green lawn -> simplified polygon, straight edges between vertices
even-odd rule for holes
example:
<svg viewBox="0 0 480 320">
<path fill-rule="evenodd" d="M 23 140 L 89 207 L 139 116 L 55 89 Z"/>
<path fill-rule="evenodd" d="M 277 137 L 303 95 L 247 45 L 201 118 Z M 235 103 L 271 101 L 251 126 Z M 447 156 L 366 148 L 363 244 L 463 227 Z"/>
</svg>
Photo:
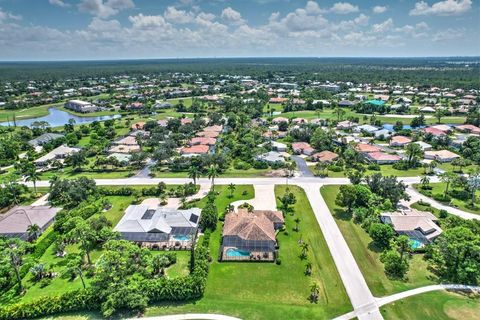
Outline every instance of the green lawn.
<svg viewBox="0 0 480 320">
<path fill-rule="evenodd" d="M 391 280 L 385 275 L 383 265 L 379 260 L 380 252 L 372 244 L 370 236 L 358 225 L 353 222 L 348 214 L 340 207 L 335 204 L 335 200 L 339 190 L 339 186 L 331 185 L 333 186 L 322 186 L 321 193 L 347 242 L 368 284 L 370 289 L 375 296 L 382 296 L 434 283 L 432 279 L 433 275 L 427 270 L 427 263 L 420 254 L 415 254 L 410 261 L 410 267 L 406 281 Z"/>
<path fill-rule="evenodd" d="M 252 168 L 247 170 L 238 170 L 233 168 L 229 168 L 223 173 L 219 176 L 223 178 L 236 177 L 241 177 L 245 178 L 250 177 L 259 177 L 263 176 L 271 170 L 269 169 L 256 169 Z M 184 178 L 188 177 L 188 172 L 184 171 L 175 172 L 167 171 L 168 169 L 166 168 L 161 171 L 153 171 L 156 178 Z"/>
<path fill-rule="evenodd" d="M 4 109 L 0 110 L 0 122 L 6 121 L 8 120 L 12 121 L 15 115 L 16 120 L 28 119 L 31 118 L 40 117 L 48 115 L 48 108 L 49 108 L 56 104 L 50 104 L 46 105 L 16 110 L 8 110 Z"/>
<path fill-rule="evenodd" d="M 480 190 L 477 190 L 476 195 L 475 207 L 472 208 L 470 198 L 466 201 L 452 197 L 450 201 L 445 203 L 446 205 L 450 205 L 467 212 L 478 214 L 480 214 Z M 439 183 L 432 183 L 428 184 L 432 187 L 432 190 L 423 190 L 420 184 L 414 184 L 413 186 L 421 193 L 425 195 L 430 197 L 435 194 L 444 194 L 446 187 L 446 183 L 441 182 Z M 449 190 L 455 189 L 460 191 L 460 188 L 455 188 L 450 184 Z"/>
<path fill-rule="evenodd" d="M 430 319 L 441 320 L 445 319 L 468 320 L 480 319 L 480 299 L 477 297 L 476 299 L 457 294 L 437 291 L 422 294 L 403 299 L 384 306 L 380 308 L 381 312 L 385 319 L 390 320 L 396 319 L 409 320 L 419 320 Z"/>
<path fill-rule="evenodd" d="M 399 177 L 413 177 L 423 175 L 424 171 L 422 167 L 405 170 L 398 170 L 392 167 L 393 165 L 388 164 L 380 165 L 380 171 L 368 170 L 365 173 L 365 175 L 371 175 L 376 173 L 380 173 L 385 176 L 391 176 L 391 175 Z M 342 171 L 338 172 L 328 171 L 328 177 L 337 178 L 346 177 L 346 172 Z M 312 172 L 315 172 L 314 165 L 309 166 L 309 168 Z"/>
<path fill-rule="evenodd" d="M 183 276 L 187 276 L 189 274 L 190 258 L 191 254 L 190 251 L 178 251 L 174 253 L 176 253 L 177 259 L 176 263 L 166 269 L 166 275 L 170 278 L 174 278 Z M 162 253 L 162 251 L 154 251 L 155 255 L 156 254 Z"/>
<path fill-rule="evenodd" d="M 292 215 L 286 218 L 288 235 L 282 232 L 278 236 L 280 247 L 281 266 L 273 263 L 247 263 L 217 262 L 221 233 L 221 223 L 212 235 L 210 245 L 211 253 L 213 257 L 204 297 L 198 301 L 173 305 L 159 305 L 151 308 L 147 311 L 146 316 L 193 312 L 200 313 L 220 313 L 239 317 L 243 319 L 325 319 L 348 312 L 351 308 L 341 281 L 308 201 L 303 191 L 299 187 L 289 186 L 297 197 L 295 212 L 302 220 L 300 224 L 301 232 L 297 233 L 292 230 L 294 224 Z M 229 200 L 226 186 L 217 186 L 215 191 L 220 192 L 217 202 L 218 208 L 224 208 L 228 203 L 241 199 L 250 199 L 253 195 L 253 186 L 238 186 L 234 197 Z M 310 244 L 309 258 L 313 265 L 313 274 L 310 278 L 304 275 L 305 262 L 299 259 L 300 250 L 298 240 L 301 234 L 304 240 Z M 318 304 L 312 304 L 307 300 L 309 293 L 309 287 L 312 281 L 317 281 L 321 288 L 321 297 Z M 285 186 L 277 186 L 275 190 L 277 196 L 282 194 L 285 190 Z M 243 190 L 247 190 L 248 194 L 242 197 Z M 202 206 L 204 201 L 200 201 L 199 205 Z"/>
</svg>

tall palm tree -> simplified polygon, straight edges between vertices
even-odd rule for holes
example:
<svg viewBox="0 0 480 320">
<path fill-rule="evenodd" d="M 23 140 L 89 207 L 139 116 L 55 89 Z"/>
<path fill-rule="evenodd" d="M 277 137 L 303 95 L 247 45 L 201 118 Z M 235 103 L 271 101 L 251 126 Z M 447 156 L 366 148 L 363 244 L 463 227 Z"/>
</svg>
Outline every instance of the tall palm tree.
<svg viewBox="0 0 480 320">
<path fill-rule="evenodd" d="M 405 148 L 405 153 L 407 156 L 407 161 L 409 165 L 409 166 L 413 166 L 419 158 L 423 156 L 423 151 L 419 145 L 414 143 L 409 143 Z"/>
<path fill-rule="evenodd" d="M 218 167 L 218 166 L 214 164 L 209 167 L 207 174 L 208 178 L 211 179 L 212 191 L 214 191 L 215 184 L 214 183 L 214 179 L 219 176 Z"/>
<path fill-rule="evenodd" d="M 319 295 L 320 291 L 320 289 L 319 285 L 315 282 L 310 286 L 311 293 L 310 294 L 310 299 L 311 301 L 316 303 L 318 300 Z"/>
<path fill-rule="evenodd" d="M 297 231 L 298 233 L 299 229 L 299 224 L 301 221 L 301 219 L 297 217 L 297 218 L 294 219 L 294 221 L 296 224 L 295 231 Z"/>
<path fill-rule="evenodd" d="M 230 192 L 230 193 L 229 197 L 232 198 L 233 196 L 234 191 L 235 193 L 236 188 L 235 184 L 231 183 L 230 183 L 228 187 L 228 189 Z"/>
<path fill-rule="evenodd" d="M 28 238 L 32 240 L 32 241 L 37 239 L 39 233 L 41 229 L 37 224 L 32 224 L 27 227 Z"/>
<path fill-rule="evenodd" d="M 449 188 L 450 185 L 456 177 L 456 175 L 452 172 L 445 172 L 440 175 L 440 180 L 445 183 L 446 183 L 446 185 L 444 193 L 444 198 L 446 198 Z"/>
<path fill-rule="evenodd" d="M 32 181 L 33 183 L 34 189 L 34 193 L 37 194 L 37 189 L 36 182 L 39 180 L 40 176 L 35 167 L 36 166 L 33 166 L 29 168 L 25 175 L 26 181 Z"/>
<path fill-rule="evenodd" d="M 304 242 L 300 245 L 302 250 L 301 255 L 301 257 L 306 257 L 307 253 L 309 250 L 309 244 L 305 242 Z"/>
<path fill-rule="evenodd" d="M 437 166 L 438 166 L 438 162 L 436 160 L 432 160 L 429 165 L 430 166 L 430 170 L 432 173 Z"/>
<path fill-rule="evenodd" d="M 191 165 L 188 170 L 188 177 L 192 179 L 194 184 L 195 185 L 196 185 L 196 181 L 200 174 L 200 170 L 199 170 L 198 166 L 194 165 Z"/>
<path fill-rule="evenodd" d="M 305 274 L 307 275 L 311 275 L 312 273 L 312 263 L 309 261 L 307 261 L 306 265 Z"/>
</svg>

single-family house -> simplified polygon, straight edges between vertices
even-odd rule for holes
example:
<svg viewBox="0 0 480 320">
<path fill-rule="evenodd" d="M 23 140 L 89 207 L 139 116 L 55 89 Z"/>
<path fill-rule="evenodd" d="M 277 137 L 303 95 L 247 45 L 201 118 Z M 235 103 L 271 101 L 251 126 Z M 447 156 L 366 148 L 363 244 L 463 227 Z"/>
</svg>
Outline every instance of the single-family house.
<svg viewBox="0 0 480 320">
<path fill-rule="evenodd" d="M 368 124 L 364 124 L 366 125 L 362 125 L 354 127 L 353 130 L 355 132 L 363 132 L 372 133 L 378 130 L 379 130 L 379 128 Z"/>
<path fill-rule="evenodd" d="M 199 137 L 195 137 L 191 139 L 190 140 L 188 143 L 190 146 L 199 145 L 204 145 L 213 146 L 216 144 L 216 140 L 215 138 Z"/>
<path fill-rule="evenodd" d="M 64 137 L 64 135 L 55 133 L 45 133 L 41 135 L 29 141 L 28 140 L 28 144 L 34 147 L 41 146 L 42 146 L 50 142 L 60 138 Z"/>
<path fill-rule="evenodd" d="M 382 149 L 379 147 L 378 146 L 365 143 L 358 143 L 355 147 L 356 151 L 357 151 L 363 154 L 374 152 L 380 152 Z"/>
<path fill-rule="evenodd" d="M 387 129 L 383 128 L 373 132 L 374 136 L 374 137 L 378 139 L 384 137 L 382 138 L 387 138 L 391 136 L 393 132 Z"/>
<path fill-rule="evenodd" d="M 46 206 L 16 206 L 4 213 L 5 214 L 0 214 L 0 236 L 9 237 L 16 237 L 27 241 L 29 236 L 28 231 L 29 226 L 33 225 L 37 225 L 40 229 L 37 236 L 44 232 L 47 227 L 53 222 L 56 215 L 61 209 L 61 208 Z"/>
<path fill-rule="evenodd" d="M 402 235 L 407 235 L 410 239 L 412 248 L 416 249 L 430 243 L 442 233 L 442 229 L 436 224 L 437 219 L 432 213 L 420 211 L 413 209 L 409 210 L 401 210 L 393 212 L 385 212 L 380 215 L 381 220 L 383 223 L 391 225 L 397 234 Z"/>
<path fill-rule="evenodd" d="M 314 149 L 308 143 L 304 142 L 294 142 L 296 143 L 292 143 L 292 147 L 293 151 L 295 154 L 299 154 L 312 155 L 314 151 Z"/>
<path fill-rule="evenodd" d="M 429 151 L 425 151 L 424 156 L 425 159 L 431 160 L 435 160 L 439 162 L 450 162 L 457 158 L 460 158 L 460 156 L 448 150 L 433 150 Z"/>
<path fill-rule="evenodd" d="M 180 152 L 182 155 L 183 156 L 193 156 L 197 155 L 208 154 L 210 151 L 210 147 L 207 145 L 193 145 L 193 146 L 181 148 Z"/>
<path fill-rule="evenodd" d="M 415 141 L 417 142 L 413 142 L 418 145 L 419 145 L 422 150 L 424 151 L 428 151 L 432 149 L 432 145 L 429 144 L 423 141 Z"/>
<path fill-rule="evenodd" d="M 412 142 L 412 139 L 408 138 L 410 137 L 402 136 L 394 136 L 392 137 L 391 138 L 389 144 L 392 147 L 403 147 L 408 144 Z"/>
<path fill-rule="evenodd" d="M 341 130 L 346 130 L 351 129 L 357 125 L 356 123 L 346 120 L 347 121 L 342 121 L 337 123 L 336 128 L 336 129 Z"/>
<path fill-rule="evenodd" d="M 69 147 L 65 145 L 60 145 L 62 146 L 57 147 L 41 157 L 33 161 L 35 165 L 40 167 L 48 165 L 49 163 L 55 159 L 62 161 L 62 160 L 71 155 L 75 153 L 80 151 L 80 148 L 77 148 Z"/>
<path fill-rule="evenodd" d="M 254 158 L 258 161 L 265 162 L 270 164 L 283 163 L 285 162 L 285 158 L 284 157 L 281 153 L 274 151 L 269 151 L 269 152 L 255 156 L 257 157 Z"/>
<path fill-rule="evenodd" d="M 280 123 L 284 122 L 288 123 L 289 121 L 289 119 L 284 117 L 277 117 L 272 119 L 272 123 L 276 124 L 280 124 Z"/>
<path fill-rule="evenodd" d="M 124 215 L 113 230 L 119 232 L 123 239 L 149 246 L 156 245 L 160 247 L 168 247 L 181 245 L 185 246 L 190 245 L 196 234 L 201 213 L 201 209 L 197 208 L 193 208 L 185 210 L 180 210 L 172 208 L 160 207 L 155 208 L 145 204 L 139 205 L 130 205 L 126 210 Z"/>
<path fill-rule="evenodd" d="M 395 163 L 401 160 L 401 159 L 402 158 L 397 155 L 387 153 L 383 152 L 368 152 L 370 153 L 365 153 L 365 156 L 368 160 L 377 164 L 390 164 Z"/>
<path fill-rule="evenodd" d="M 313 154 L 312 156 L 312 160 L 315 161 L 326 163 L 331 163 L 338 159 L 339 155 L 335 153 L 327 150 Z"/>
<path fill-rule="evenodd" d="M 480 128 L 476 126 L 470 124 L 466 124 L 462 125 L 459 125 L 454 128 L 460 132 L 474 134 L 479 135 L 480 133 Z"/>
<path fill-rule="evenodd" d="M 280 211 L 262 210 L 254 210 L 250 213 L 246 208 L 238 209 L 236 213 L 232 211 L 226 214 L 222 234 L 221 260 L 225 261 L 232 260 L 249 260 L 272 261 L 275 259 L 274 253 L 276 249 L 276 230 L 280 229 L 285 223 L 283 215 Z"/>
<path fill-rule="evenodd" d="M 428 128 L 424 128 L 423 131 L 426 134 L 430 134 L 434 136 L 435 137 L 444 136 L 448 134 L 442 130 L 436 128 L 430 127 L 426 127 Z"/>
</svg>

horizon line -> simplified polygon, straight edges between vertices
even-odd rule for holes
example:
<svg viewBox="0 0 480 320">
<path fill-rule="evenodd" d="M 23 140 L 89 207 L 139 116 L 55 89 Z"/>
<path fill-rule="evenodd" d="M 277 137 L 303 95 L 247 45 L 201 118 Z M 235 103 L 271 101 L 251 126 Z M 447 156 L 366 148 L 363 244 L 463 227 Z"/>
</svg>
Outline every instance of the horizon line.
<svg viewBox="0 0 480 320">
<path fill-rule="evenodd" d="M 63 59 L 41 60 L 0 60 L 0 63 L 22 63 L 45 62 L 85 62 L 118 61 L 137 61 L 160 60 L 217 60 L 224 59 L 222 60 L 237 59 L 311 59 L 411 59 L 440 58 L 444 58 L 448 59 L 455 58 L 480 58 L 480 55 L 453 55 L 449 56 L 441 55 L 437 56 L 429 55 L 424 56 L 228 56 L 196 57 L 174 57 L 152 58 L 111 58 L 77 59 Z"/>
</svg>

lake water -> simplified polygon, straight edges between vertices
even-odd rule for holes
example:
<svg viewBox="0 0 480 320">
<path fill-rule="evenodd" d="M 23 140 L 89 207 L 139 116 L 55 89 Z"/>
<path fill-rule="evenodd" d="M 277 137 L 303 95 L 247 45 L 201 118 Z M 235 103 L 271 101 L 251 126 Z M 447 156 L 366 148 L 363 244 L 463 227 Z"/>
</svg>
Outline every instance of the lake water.
<svg viewBox="0 0 480 320">
<path fill-rule="evenodd" d="M 74 119 L 76 124 L 86 124 L 91 123 L 95 121 L 102 121 L 119 118 L 122 116 L 118 114 L 117 115 L 97 116 L 78 116 L 62 110 L 58 109 L 54 107 L 48 108 L 49 114 L 45 116 L 35 118 L 25 119 L 22 120 L 17 118 L 16 123 L 17 126 L 26 126 L 30 127 L 34 122 L 40 121 L 44 121 L 48 122 L 51 127 L 57 127 L 62 126 L 68 123 L 69 119 Z M 0 122 L 0 126 L 13 126 L 13 120 L 8 122 Z"/>
</svg>

